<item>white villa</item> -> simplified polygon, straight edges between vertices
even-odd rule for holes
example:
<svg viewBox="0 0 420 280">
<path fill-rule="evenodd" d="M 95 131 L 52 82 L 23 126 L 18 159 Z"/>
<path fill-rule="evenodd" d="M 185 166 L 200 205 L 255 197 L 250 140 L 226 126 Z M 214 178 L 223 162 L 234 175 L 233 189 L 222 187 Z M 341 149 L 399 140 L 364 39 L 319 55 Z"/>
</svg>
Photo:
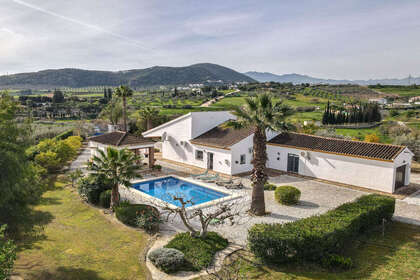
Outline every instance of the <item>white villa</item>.
<svg viewBox="0 0 420 280">
<path fill-rule="evenodd" d="M 408 185 L 410 181 L 410 167 L 413 154 L 407 147 L 393 145 L 336 139 L 289 132 L 280 134 L 273 132 L 267 132 L 267 140 L 268 168 L 362 187 L 392 193 L 402 186 Z M 249 129 L 236 130 L 222 127 L 225 122 L 236 117 L 226 111 L 216 112 L 193 112 L 182 116 L 143 133 L 143 137 L 160 137 L 162 141 L 162 158 L 231 175 L 249 172 L 253 169 L 251 162 L 253 150 L 253 131 Z"/>
</svg>

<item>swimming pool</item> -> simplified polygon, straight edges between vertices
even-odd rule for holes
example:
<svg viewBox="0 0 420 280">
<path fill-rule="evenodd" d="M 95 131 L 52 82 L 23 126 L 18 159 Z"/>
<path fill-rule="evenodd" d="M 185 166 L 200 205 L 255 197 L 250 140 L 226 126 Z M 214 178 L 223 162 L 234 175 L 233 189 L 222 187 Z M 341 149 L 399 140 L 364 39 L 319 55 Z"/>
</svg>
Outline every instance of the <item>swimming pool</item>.
<svg viewBox="0 0 420 280">
<path fill-rule="evenodd" d="M 186 207 L 198 205 L 228 196 L 228 194 L 211 189 L 173 176 L 166 177 L 133 183 L 132 188 L 156 198 L 164 201 L 176 206 L 180 207 L 181 203 L 177 200 L 172 199 L 174 196 L 181 197 L 185 200 L 191 200 L 193 204 L 189 203 Z"/>
</svg>

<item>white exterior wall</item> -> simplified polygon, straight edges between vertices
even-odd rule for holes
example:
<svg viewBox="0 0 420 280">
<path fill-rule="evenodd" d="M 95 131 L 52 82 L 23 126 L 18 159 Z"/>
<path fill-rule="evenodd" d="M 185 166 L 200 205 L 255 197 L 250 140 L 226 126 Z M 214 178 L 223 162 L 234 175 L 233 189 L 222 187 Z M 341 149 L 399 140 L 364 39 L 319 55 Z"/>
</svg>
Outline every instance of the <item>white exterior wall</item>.
<svg viewBox="0 0 420 280">
<path fill-rule="evenodd" d="M 237 174 L 251 171 L 253 167 L 251 163 L 252 157 L 252 153 L 253 152 L 249 153 L 249 148 L 253 148 L 253 134 L 232 146 L 231 148 L 232 156 L 232 174 Z M 246 158 L 245 164 L 240 164 L 240 157 L 243 153 L 244 154 Z"/>
<path fill-rule="evenodd" d="M 407 185 L 410 183 L 411 165 L 413 155 L 411 151 L 410 151 L 406 148 L 395 158 L 394 163 L 394 168 L 395 166 L 393 177 L 394 175 L 394 180 L 395 182 L 396 172 L 396 168 L 401 167 L 399 166 L 407 165 L 406 170 L 405 176 L 405 180 L 404 184 Z M 393 190 L 394 191 L 395 189 L 395 183 L 394 181 Z"/>
<path fill-rule="evenodd" d="M 213 169 L 214 171 L 226 174 L 231 174 L 231 151 L 229 150 L 220 149 L 204 146 L 197 145 L 193 145 L 192 162 L 188 163 L 202 168 L 207 168 L 208 158 L 208 152 L 213 153 Z M 200 150 L 204 152 L 204 157 L 202 161 L 195 159 L 195 150 Z"/>
<path fill-rule="evenodd" d="M 394 163 L 374 160 L 370 160 L 352 157 L 303 150 L 271 145 L 267 145 L 268 161 L 267 167 L 287 172 L 287 163 L 288 153 L 292 153 L 299 156 L 299 167 L 298 174 L 353 185 L 368 188 L 385 192 L 392 193 L 394 189 L 394 178 L 395 174 Z M 310 153 L 310 159 L 301 155 L 301 152 Z"/>
</svg>

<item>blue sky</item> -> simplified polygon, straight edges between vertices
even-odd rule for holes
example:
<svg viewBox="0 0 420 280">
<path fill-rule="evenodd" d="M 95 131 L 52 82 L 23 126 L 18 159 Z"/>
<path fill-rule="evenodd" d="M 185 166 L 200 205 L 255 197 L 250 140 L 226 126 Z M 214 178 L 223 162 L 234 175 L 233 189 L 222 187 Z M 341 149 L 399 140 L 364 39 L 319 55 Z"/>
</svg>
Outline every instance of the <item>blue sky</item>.
<svg viewBox="0 0 420 280">
<path fill-rule="evenodd" d="M 272 72 L 277 74 L 292 73 L 306 74 L 323 78 L 360 79 L 420 76 L 420 1 L 365 1 L 238 1 L 227 0 L 198 1 L 86 0 L 0 0 L 0 74 L 33 71 L 45 69 L 69 67 L 104 70 L 120 70 L 149 67 L 154 65 L 183 66 L 201 62 L 217 63 L 242 72 L 254 70 Z"/>
</svg>

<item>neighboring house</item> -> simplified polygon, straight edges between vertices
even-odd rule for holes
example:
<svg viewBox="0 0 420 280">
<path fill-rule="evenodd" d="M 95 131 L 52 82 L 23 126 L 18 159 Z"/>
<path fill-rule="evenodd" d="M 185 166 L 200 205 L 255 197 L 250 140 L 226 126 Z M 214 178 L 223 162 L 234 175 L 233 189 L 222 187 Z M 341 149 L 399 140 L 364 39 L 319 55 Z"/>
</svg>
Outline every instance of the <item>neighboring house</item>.
<svg viewBox="0 0 420 280">
<path fill-rule="evenodd" d="M 106 133 L 98 136 L 94 136 L 89 138 L 89 147 L 91 150 L 91 157 L 99 155 L 98 150 L 105 151 L 107 147 L 112 147 L 116 149 L 127 149 L 132 151 L 138 155 L 142 155 L 148 159 L 149 168 L 154 165 L 154 146 L 155 142 L 149 139 L 131 134 L 127 132 L 117 131 Z"/>
<path fill-rule="evenodd" d="M 420 96 L 414 96 L 416 97 L 412 97 L 409 99 L 409 103 L 414 103 L 418 101 L 420 101 Z"/>
<path fill-rule="evenodd" d="M 267 140 L 268 168 L 354 185 L 392 193 L 399 187 L 409 184 L 410 168 L 413 154 L 405 147 L 401 146 L 328 138 L 290 132 L 281 134 L 274 132 L 267 132 Z M 245 129 L 235 130 L 231 128 L 226 128 L 222 125 L 230 119 L 236 118 L 231 113 L 224 112 L 192 112 L 143 133 L 143 137 L 162 137 L 162 158 L 216 171 L 225 174 L 237 174 L 252 171 L 253 135 L 252 129 Z"/>
</svg>

